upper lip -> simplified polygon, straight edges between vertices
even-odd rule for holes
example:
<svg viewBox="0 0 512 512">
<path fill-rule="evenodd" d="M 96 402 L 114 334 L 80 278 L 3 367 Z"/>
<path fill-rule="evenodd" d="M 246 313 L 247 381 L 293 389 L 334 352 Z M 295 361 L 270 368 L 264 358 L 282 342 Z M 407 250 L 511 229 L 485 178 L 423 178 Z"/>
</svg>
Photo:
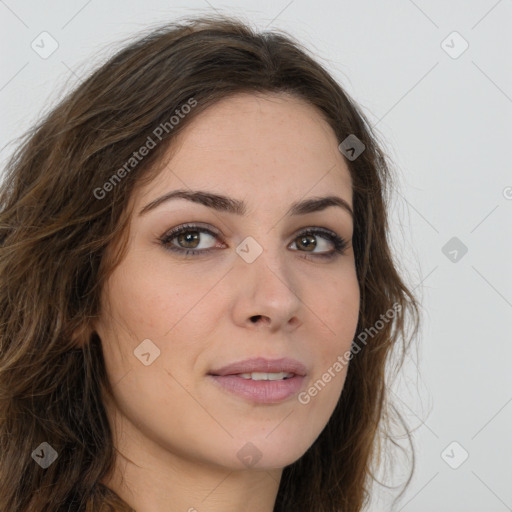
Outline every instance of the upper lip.
<svg viewBox="0 0 512 512">
<path fill-rule="evenodd" d="M 306 375 L 307 371 L 306 367 L 297 360 L 289 358 L 272 359 L 268 359 L 261 357 L 248 359 L 230 364 L 219 369 L 210 371 L 210 375 L 219 376 L 233 375 L 245 373 L 259 372 L 264 373 L 277 373 L 281 372 L 288 373 L 292 373 L 296 375 L 302 376 Z"/>
</svg>

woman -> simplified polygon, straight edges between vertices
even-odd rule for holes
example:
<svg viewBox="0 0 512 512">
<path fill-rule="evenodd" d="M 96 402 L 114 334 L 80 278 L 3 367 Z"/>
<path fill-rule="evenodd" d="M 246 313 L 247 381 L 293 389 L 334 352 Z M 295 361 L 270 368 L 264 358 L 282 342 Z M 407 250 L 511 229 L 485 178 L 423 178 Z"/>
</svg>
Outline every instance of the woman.
<svg viewBox="0 0 512 512">
<path fill-rule="evenodd" d="M 292 37 L 274 32 L 258 33 L 235 17 L 188 18 L 152 31 L 113 56 L 32 129 L 8 165 L 1 191 L 1 388 L 0 511 L 230 511 L 360 511 L 369 502 L 369 490 L 394 413 L 387 399 L 385 368 L 395 347 L 403 357 L 407 350 L 406 319 L 410 313 L 416 333 L 419 321 L 417 302 L 400 277 L 390 251 L 385 197 L 390 175 L 385 157 L 362 112 L 329 74 Z"/>
</svg>

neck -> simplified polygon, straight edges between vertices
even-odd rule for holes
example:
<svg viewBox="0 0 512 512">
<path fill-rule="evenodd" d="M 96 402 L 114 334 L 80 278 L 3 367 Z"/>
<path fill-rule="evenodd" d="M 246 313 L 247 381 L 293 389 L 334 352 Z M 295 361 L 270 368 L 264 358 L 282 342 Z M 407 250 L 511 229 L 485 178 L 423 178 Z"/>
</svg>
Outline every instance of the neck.
<svg viewBox="0 0 512 512">
<path fill-rule="evenodd" d="M 212 512 L 238 512 L 242 510 L 249 512 L 273 512 L 283 468 L 273 469 L 233 469 L 210 464 L 203 461 L 186 459 L 157 445 L 149 448 L 147 443 L 129 443 L 130 453 L 121 446 L 116 450 L 117 456 L 113 471 L 110 475 L 102 479 L 101 483 L 113 491 L 138 512 L 198 512 L 205 510 Z"/>
</svg>

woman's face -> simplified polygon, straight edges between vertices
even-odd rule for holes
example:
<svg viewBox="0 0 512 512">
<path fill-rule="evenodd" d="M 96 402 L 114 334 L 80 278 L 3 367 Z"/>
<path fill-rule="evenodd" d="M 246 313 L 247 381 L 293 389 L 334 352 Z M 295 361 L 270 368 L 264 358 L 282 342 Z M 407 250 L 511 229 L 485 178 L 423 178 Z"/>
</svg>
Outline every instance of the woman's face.
<svg viewBox="0 0 512 512">
<path fill-rule="evenodd" d="M 133 194 L 129 245 L 124 259 L 109 279 L 103 291 L 102 314 L 94 327 L 101 338 L 108 376 L 113 388 L 115 402 L 106 404 L 109 417 L 115 417 L 114 435 L 117 448 L 138 465 L 174 464 L 178 461 L 212 464 L 230 469 L 281 468 L 298 459 L 313 443 L 327 423 L 340 396 L 348 367 L 332 370 L 351 345 L 357 325 L 360 298 L 352 244 L 353 220 L 348 209 L 338 205 L 308 207 L 307 200 L 335 196 L 352 208 L 351 178 L 333 131 L 312 106 L 290 96 L 237 94 L 212 106 L 193 121 L 177 139 L 172 158 L 156 179 Z M 160 198 L 179 189 L 194 195 L 195 201 L 181 197 L 155 202 Z M 338 253 L 329 232 L 345 240 L 347 246 Z M 193 226 L 181 234 L 166 235 L 186 223 Z M 224 367 L 250 359 L 254 362 L 221 371 Z M 226 197 L 212 200 L 207 194 Z"/>
</svg>

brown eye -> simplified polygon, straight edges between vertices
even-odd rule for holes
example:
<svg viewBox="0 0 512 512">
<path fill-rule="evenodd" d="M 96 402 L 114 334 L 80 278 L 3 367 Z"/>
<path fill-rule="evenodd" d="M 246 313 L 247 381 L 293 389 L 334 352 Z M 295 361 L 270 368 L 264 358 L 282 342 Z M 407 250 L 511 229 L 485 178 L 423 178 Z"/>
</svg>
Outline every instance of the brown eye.
<svg viewBox="0 0 512 512">
<path fill-rule="evenodd" d="M 195 249 L 197 247 L 199 240 L 199 235 L 197 231 L 185 231 L 175 237 L 178 241 L 178 242 L 182 247 Z"/>
<path fill-rule="evenodd" d="M 295 239 L 293 243 L 297 248 L 298 252 L 307 253 L 304 258 L 309 259 L 313 258 L 328 259 L 344 253 L 349 244 L 346 241 L 334 232 L 323 228 L 309 228 L 298 235 Z M 329 245 L 333 248 L 329 251 Z"/>
<path fill-rule="evenodd" d="M 160 240 L 161 243 L 166 249 L 174 252 L 190 254 L 196 254 L 209 252 L 216 244 L 212 244 L 208 247 L 198 249 L 200 244 L 208 241 L 208 237 L 212 239 L 214 243 L 218 236 L 218 235 L 209 229 L 193 225 L 182 225 L 165 234 Z"/>
<path fill-rule="evenodd" d="M 186 224 L 178 227 L 165 234 L 160 238 L 160 242 L 165 249 L 183 255 L 197 255 L 208 253 L 215 248 L 215 241 L 221 236 L 207 228 L 197 225 Z M 291 246 L 294 245 L 297 252 L 306 253 L 303 257 L 307 259 L 314 258 L 326 259 L 333 258 L 338 255 L 343 254 L 348 245 L 346 241 L 334 232 L 323 228 L 309 228 L 296 236 Z M 208 237 L 212 239 L 213 243 L 208 247 L 198 248 L 202 242 L 208 241 Z"/>
<path fill-rule="evenodd" d="M 305 250 L 310 252 L 314 251 L 315 248 L 317 244 L 314 236 L 310 235 L 303 235 L 298 237 L 296 240 L 299 240 L 298 247 L 299 245 L 304 248 L 305 248 Z"/>
</svg>

